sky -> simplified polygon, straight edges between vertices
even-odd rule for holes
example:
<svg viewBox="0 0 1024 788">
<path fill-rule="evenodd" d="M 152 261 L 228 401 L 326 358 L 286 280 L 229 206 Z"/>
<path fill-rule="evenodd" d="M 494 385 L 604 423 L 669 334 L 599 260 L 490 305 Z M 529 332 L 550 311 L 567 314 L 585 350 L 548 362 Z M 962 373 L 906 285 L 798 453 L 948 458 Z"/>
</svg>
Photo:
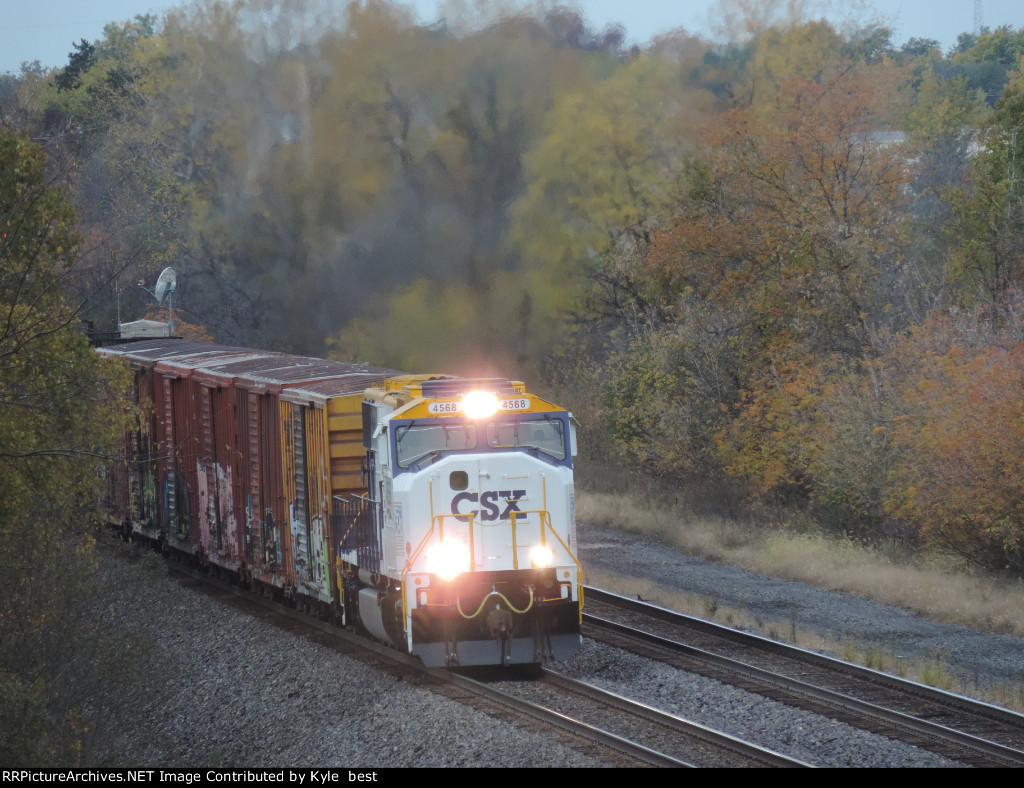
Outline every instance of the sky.
<svg viewBox="0 0 1024 788">
<path fill-rule="evenodd" d="M 184 4 L 179 0 L 0 0 L 0 72 L 19 73 L 21 62 L 38 60 L 46 68 L 66 65 L 73 44 L 85 39 L 92 42 L 101 38 L 104 24 L 129 20 L 138 14 L 153 13 L 159 15 L 169 8 Z M 599 29 L 614 23 L 623 24 L 629 43 L 644 44 L 661 31 L 681 27 L 695 34 L 710 35 L 714 19 L 708 19 L 716 0 L 583 0 L 578 3 L 589 21 Z M 875 13 L 895 30 L 894 42 L 899 44 L 911 37 L 936 39 L 947 52 L 961 32 L 973 32 L 975 20 L 975 0 L 861 0 L 868 9 L 880 9 Z M 1024 0 L 982 0 L 982 19 L 984 25 L 993 29 L 1003 25 L 1024 28 Z M 422 22 L 429 23 L 437 19 L 437 0 L 404 0 L 415 7 Z"/>
</svg>

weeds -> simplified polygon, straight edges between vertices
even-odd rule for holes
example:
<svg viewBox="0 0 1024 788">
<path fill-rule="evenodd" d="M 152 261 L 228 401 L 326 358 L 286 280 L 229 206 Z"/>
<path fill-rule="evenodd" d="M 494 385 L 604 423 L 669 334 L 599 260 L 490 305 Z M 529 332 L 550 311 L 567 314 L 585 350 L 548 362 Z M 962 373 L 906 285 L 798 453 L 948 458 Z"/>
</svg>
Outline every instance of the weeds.
<svg viewBox="0 0 1024 788">
<path fill-rule="evenodd" d="M 936 660 L 928 663 L 921 667 L 920 680 L 924 684 L 948 691 L 952 690 L 956 683 L 953 676 L 943 664 Z"/>
<path fill-rule="evenodd" d="M 839 655 L 844 661 L 853 663 L 858 661 L 858 651 L 856 645 L 851 641 L 844 639 L 840 645 Z"/>
<path fill-rule="evenodd" d="M 880 671 L 886 671 L 887 657 L 880 648 L 871 646 L 865 649 L 863 656 L 862 664 L 866 667 Z"/>
</svg>

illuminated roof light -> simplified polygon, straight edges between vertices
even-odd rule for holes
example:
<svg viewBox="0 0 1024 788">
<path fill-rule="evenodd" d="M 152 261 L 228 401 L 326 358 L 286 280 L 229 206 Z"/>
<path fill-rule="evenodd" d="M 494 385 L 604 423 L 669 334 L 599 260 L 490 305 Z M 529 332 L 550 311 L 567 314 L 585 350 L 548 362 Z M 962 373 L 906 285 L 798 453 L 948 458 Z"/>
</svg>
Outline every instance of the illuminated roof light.
<svg viewBox="0 0 1024 788">
<path fill-rule="evenodd" d="M 439 576 L 445 580 L 451 580 L 460 574 L 469 570 L 470 557 L 468 549 L 464 543 L 455 538 L 449 538 L 435 544 L 427 550 L 426 559 L 427 570 Z"/>
<path fill-rule="evenodd" d="M 472 391 L 464 395 L 462 402 L 463 413 L 470 419 L 484 419 L 493 415 L 499 409 L 499 403 L 497 398 L 493 393 L 481 391 Z"/>
<path fill-rule="evenodd" d="M 530 552 L 530 559 L 534 568 L 544 568 L 550 566 L 554 560 L 554 555 L 552 549 L 545 545 L 535 545 Z"/>
</svg>

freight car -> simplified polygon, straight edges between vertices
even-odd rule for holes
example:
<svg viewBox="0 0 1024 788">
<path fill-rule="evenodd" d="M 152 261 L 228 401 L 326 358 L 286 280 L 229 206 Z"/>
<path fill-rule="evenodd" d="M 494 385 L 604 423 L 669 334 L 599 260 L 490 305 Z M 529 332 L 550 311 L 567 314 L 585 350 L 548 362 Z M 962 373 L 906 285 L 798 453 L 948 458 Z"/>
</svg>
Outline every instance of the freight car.
<svg viewBox="0 0 1024 788">
<path fill-rule="evenodd" d="M 134 372 L 134 393 L 144 417 L 126 436 L 110 477 L 112 510 L 126 532 L 150 539 L 169 552 L 418 656 L 428 666 L 514 665 L 566 659 L 579 647 L 583 580 L 576 544 L 573 475 L 575 436 L 570 413 L 531 393 L 518 381 L 419 375 L 273 352 L 205 344 L 167 338 L 99 348 L 100 355 L 124 360 Z"/>
</svg>

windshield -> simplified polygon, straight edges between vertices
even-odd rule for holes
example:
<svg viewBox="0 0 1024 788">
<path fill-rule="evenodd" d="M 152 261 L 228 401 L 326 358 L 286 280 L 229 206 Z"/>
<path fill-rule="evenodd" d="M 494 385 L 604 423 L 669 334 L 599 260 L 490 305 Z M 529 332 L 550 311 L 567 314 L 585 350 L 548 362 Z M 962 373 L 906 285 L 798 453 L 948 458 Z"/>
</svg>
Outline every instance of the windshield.
<svg viewBox="0 0 1024 788">
<path fill-rule="evenodd" d="M 404 468 L 444 451 L 463 450 L 475 448 L 477 444 L 477 428 L 475 424 L 451 421 L 444 423 L 420 424 L 413 423 L 407 426 L 398 428 L 395 435 L 397 464 Z"/>
<path fill-rule="evenodd" d="M 529 420 L 521 419 L 487 423 L 487 441 L 490 448 L 534 448 L 559 460 L 566 459 L 566 445 L 564 437 L 564 423 L 560 420 L 546 418 L 542 420 Z"/>
</svg>

